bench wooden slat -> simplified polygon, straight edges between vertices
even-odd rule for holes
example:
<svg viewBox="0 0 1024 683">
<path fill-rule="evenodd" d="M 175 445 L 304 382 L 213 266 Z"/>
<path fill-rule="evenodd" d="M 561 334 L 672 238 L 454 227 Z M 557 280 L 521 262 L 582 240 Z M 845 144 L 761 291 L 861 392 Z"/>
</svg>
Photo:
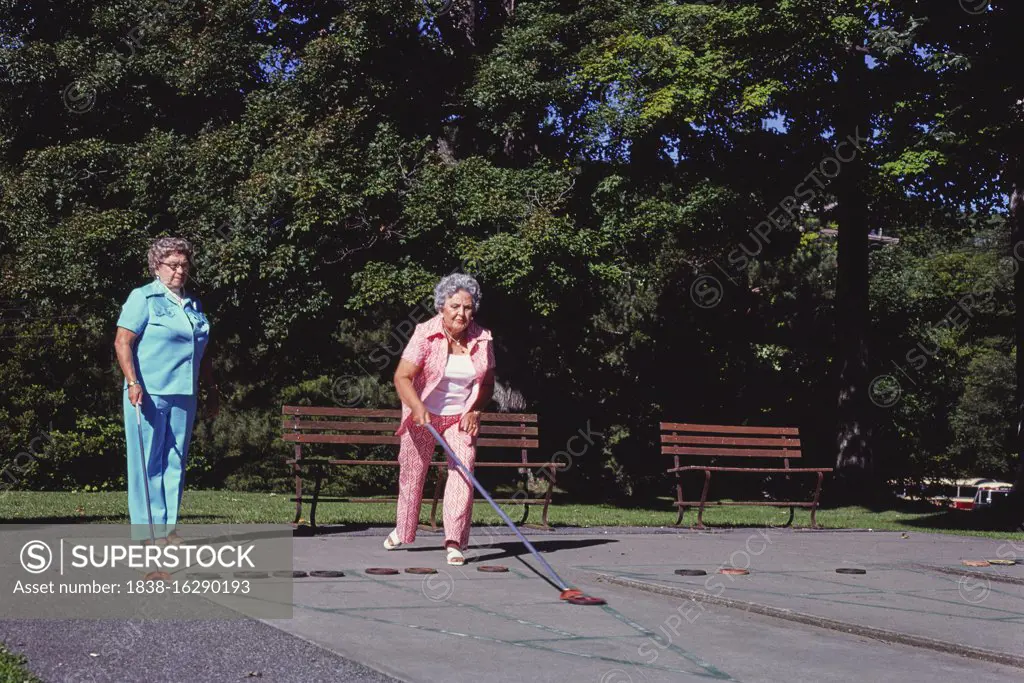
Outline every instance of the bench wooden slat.
<svg viewBox="0 0 1024 683">
<path fill-rule="evenodd" d="M 282 415 L 302 416 L 306 415 L 315 416 L 373 417 L 401 418 L 401 409 L 373 409 L 297 406 L 286 406 L 282 407 Z M 481 421 L 506 422 L 520 422 L 533 423 L 537 422 L 537 414 L 511 413 L 495 413 L 485 412 L 481 414 Z"/>
<path fill-rule="evenodd" d="M 834 468 L 753 468 L 706 466 L 695 465 L 697 466 L 684 466 L 676 468 L 671 468 L 666 472 L 697 471 L 738 472 L 767 473 L 798 473 L 821 472 L 831 472 Z"/>
<path fill-rule="evenodd" d="M 392 421 L 360 422 L 354 421 L 302 420 L 283 418 L 281 428 L 289 430 L 326 430 L 349 431 L 393 432 L 398 429 L 400 421 Z M 480 424 L 480 434 L 521 435 L 538 435 L 538 427 L 528 427 L 496 425 Z"/>
<path fill-rule="evenodd" d="M 399 462 L 395 460 L 367 460 L 351 459 L 305 458 L 300 459 L 290 458 L 285 460 L 285 464 L 294 465 L 369 465 L 398 466 Z M 543 463 L 529 462 L 525 463 L 519 462 L 476 462 L 473 469 L 492 467 L 517 468 L 547 468 L 562 469 L 568 467 L 570 463 L 550 462 Z M 430 466 L 446 465 L 447 461 L 431 461 Z"/>
<path fill-rule="evenodd" d="M 797 436 L 799 432 L 799 428 L 788 427 L 729 426 L 725 425 L 706 425 L 687 423 L 661 422 L 660 427 L 662 431 L 685 431 L 715 433 L 769 434 Z"/>
<path fill-rule="evenodd" d="M 392 421 L 363 422 L 351 421 L 307 420 L 285 419 L 282 422 L 282 429 L 307 429 L 365 431 L 389 431 L 393 433 L 398 429 L 400 422 L 396 420 Z"/>
<path fill-rule="evenodd" d="M 352 434 L 326 434 L 285 432 L 281 437 L 283 441 L 302 443 L 339 443 L 373 445 L 373 444 L 394 445 L 400 444 L 400 437 L 392 435 Z M 539 441 L 535 439 L 510 439 L 478 438 L 476 446 L 481 447 L 504 447 L 527 448 L 539 448 Z"/>
<path fill-rule="evenodd" d="M 321 407 L 299 406 L 282 406 L 282 414 L 287 415 L 335 416 L 362 417 L 386 417 L 398 419 L 401 417 L 401 411 L 393 409 L 369 409 L 347 408 Z"/>
<path fill-rule="evenodd" d="M 705 448 L 693 446 L 663 446 L 661 450 L 662 454 L 675 455 L 700 455 L 713 457 L 717 456 L 732 457 L 753 457 L 798 458 L 802 457 L 802 452 L 798 450 L 748 449 L 716 448 Z"/>
<path fill-rule="evenodd" d="M 400 437 L 392 435 L 350 434 L 316 434 L 287 432 L 281 435 L 282 440 L 290 442 L 303 443 L 341 443 L 369 445 L 373 444 L 396 445 L 400 444 Z"/>
<path fill-rule="evenodd" d="M 539 432 L 538 427 L 506 426 L 480 424 L 480 434 L 525 435 L 537 436 Z"/>
<path fill-rule="evenodd" d="M 747 446 L 769 446 L 777 448 L 790 446 L 800 447 L 800 439 L 778 438 L 755 438 L 733 437 L 718 437 L 683 435 L 661 434 L 661 443 L 694 444 Z"/>
<path fill-rule="evenodd" d="M 400 445 L 400 437 L 392 435 L 350 434 L 317 434 L 288 432 L 281 435 L 282 441 L 301 443 L 338 443 L 372 445 Z M 535 439 L 510 439 L 478 438 L 476 446 L 481 447 L 539 448 L 539 441 Z"/>
<path fill-rule="evenodd" d="M 538 421 L 537 414 L 496 413 L 481 413 L 481 422 L 491 421 L 492 422 L 514 422 L 535 423 Z"/>
<path fill-rule="evenodd" d="M 525 448 L 539 448 L 539 441 L 535 439 L 506 439 L 484 438 L 477 438 L 476 446 L 485 446 Z"/>
</svg>

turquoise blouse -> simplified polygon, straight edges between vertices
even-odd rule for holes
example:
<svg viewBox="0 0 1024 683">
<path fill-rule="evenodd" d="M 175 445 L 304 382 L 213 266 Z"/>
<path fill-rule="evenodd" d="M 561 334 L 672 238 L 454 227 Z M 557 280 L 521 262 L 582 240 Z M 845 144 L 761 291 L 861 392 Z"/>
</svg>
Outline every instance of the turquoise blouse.
<svg viewBox="0 0 1024 683">
<path fill-rule="evenodd" d="M 197 394 L 200 364 L 209 339 L 209 321 L 203 313 L 200 301 L 185 294 L 181 306 L 173 300 L 169 291 L 158 279 L 149 284 L 134 289 L 123 306 L 116 325 L 138 334 L 134 356 L 136 376 L 145 391 L 151 395 L 193 395 Z"/>
</svg>

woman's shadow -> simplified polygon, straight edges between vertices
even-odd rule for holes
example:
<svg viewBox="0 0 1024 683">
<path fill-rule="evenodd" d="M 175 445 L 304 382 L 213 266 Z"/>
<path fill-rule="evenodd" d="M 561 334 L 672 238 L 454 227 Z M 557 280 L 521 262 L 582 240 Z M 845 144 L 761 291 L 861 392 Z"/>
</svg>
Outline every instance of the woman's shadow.
<svg viewBox="0 0 1024 683">
<path fill-rule="evenodd" d="M 483 565 L 507 558 L 514 558 L 519 560 L 523 566 L 542 578 L 554 587 L 559 588 L 547 575 L 534 566 L 525 561 L 524 556 L 531 554 L 522 541 L 509 541 L 482 546 L 475 546 L 471 545 L 467 551 L 467 568 L 476 565 Z M 531 541 L 535 549 L 542 554 L 552 553 L 562 550 L 570 550 L 620 542 L 615 539 L 581 539 L 577 540 L 567 539 Z M 436 552 L 436 548 L 427 547 L 409 548 L 409 552 Z"/>
</svg>

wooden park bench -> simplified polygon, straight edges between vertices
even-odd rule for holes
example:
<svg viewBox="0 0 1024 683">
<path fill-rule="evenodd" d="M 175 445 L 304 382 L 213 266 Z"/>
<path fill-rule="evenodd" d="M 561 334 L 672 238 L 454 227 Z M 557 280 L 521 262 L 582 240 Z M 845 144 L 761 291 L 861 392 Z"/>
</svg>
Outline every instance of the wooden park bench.
<svg viewBox="0 0 1024 683">
<path fill-rule="evenodd" d="M 784 427 L 729 426 L 663 422 L 660 426 L 661 432 L 662 454 L 674 455 L 674 466 L 666 471 L 676 476 L 677 500 L 675 504 L 679 509 L 676 525 L 681 524 L 686 509 L 699 504 L 697 528 L 704 528 L 702 517 L 706 505 L 753 505 L 790 507 L 790 514 L 786 526 L 792 523 L 795 507 L 809 507 L 811 511 L 811 528 L 818 528 L 815 517 L 820 495 L 824 473 L 831 472 L 833 468 L 790 468 L 790 459 L 801 457 L 799 428 Z M 792 474 L 812 473 L 817 475 L 817 482 L 811 502 L 787 501 L 707 501 L 712 472 L 761 473 L 786 474 L 786 480 Z M 699 501 L 685 501 L 683 494 L 681 473 L 690 471 L 704 472 L 703 490 Z M 732 466 L 681 463 L 681 456 L 693 456 L 735 459 L 728 463 Z M 772 459 L 774 467 L 760 467 L 748 464 L 759 459 Z M 781 458 L 782 468 L 777 465 Z"/>
<path fill-rule="evenodd" d="M 303 499 L 303 471 L 309 472 L 315 482 L 310 508 L 309 527 L 316 530 L 316 511 L 322 483 L 332 466 L 398 466 L 398 448 L 401 438 L 395 435 L 401 416 L 401 410 L 294 406 L 283 405 L 282 440 L 295 443 L 294 458 L 286 460 L 295 473 L 296 526 L 301 522 Z M 524 504 L 524 514 L 520 524 L 537 528 L 550 529 L 547 517 L 557 470 L 569 463 L 533 462 L 528 461 L 528 449 L 538 449 L 537 414 L 481 413 L 475 468 L 516 468 L 523 475 L 514 498 L 494 498 L 495 502 Z M 344 444 L 356 447 L 362 445 L 394 445 L 394 459 L 303 457 L 302 444 Z M 443 472 L 447 472 L 447 456 L 437 446 L 431 466 L 437 472 L 430 514 L 430 530 L 437 530 L 436 514 L 443 487 Z M 549 481 L 543 498 L 530 497 L 526 485 L 527 468 L 540 468 Z M 519 460 L 487 460 L 483 458 L 484 452 L 491 449 L 519 449 Z M 543 504 L 541 525 L 526 524 L 530 504 Z M 397 496 L 383 497 L 331 499 L 336 502 L 397 502 Z"/>
</svg>

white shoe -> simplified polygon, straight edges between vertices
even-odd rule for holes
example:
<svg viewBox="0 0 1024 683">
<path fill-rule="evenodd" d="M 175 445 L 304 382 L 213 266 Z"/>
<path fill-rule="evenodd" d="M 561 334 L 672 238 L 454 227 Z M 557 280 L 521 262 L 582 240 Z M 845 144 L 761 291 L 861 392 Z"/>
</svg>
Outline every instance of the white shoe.
<svg viewBox="0 0 1024 683">
<path fill-rule="evenodd" d="M 397 538 L 396 532 L 394 529 L 383 542 L 384 548 L 387 550 L 394 550 L 403 545 L 401 541 Z"/>
<path fill-rule="evenodd" d="M 465 557 L 458 548 L 453 547 L 449 547 L 446 549 L 447 557 L 447 565 L 462 566 L 465 562 Z"/>
</svg>

